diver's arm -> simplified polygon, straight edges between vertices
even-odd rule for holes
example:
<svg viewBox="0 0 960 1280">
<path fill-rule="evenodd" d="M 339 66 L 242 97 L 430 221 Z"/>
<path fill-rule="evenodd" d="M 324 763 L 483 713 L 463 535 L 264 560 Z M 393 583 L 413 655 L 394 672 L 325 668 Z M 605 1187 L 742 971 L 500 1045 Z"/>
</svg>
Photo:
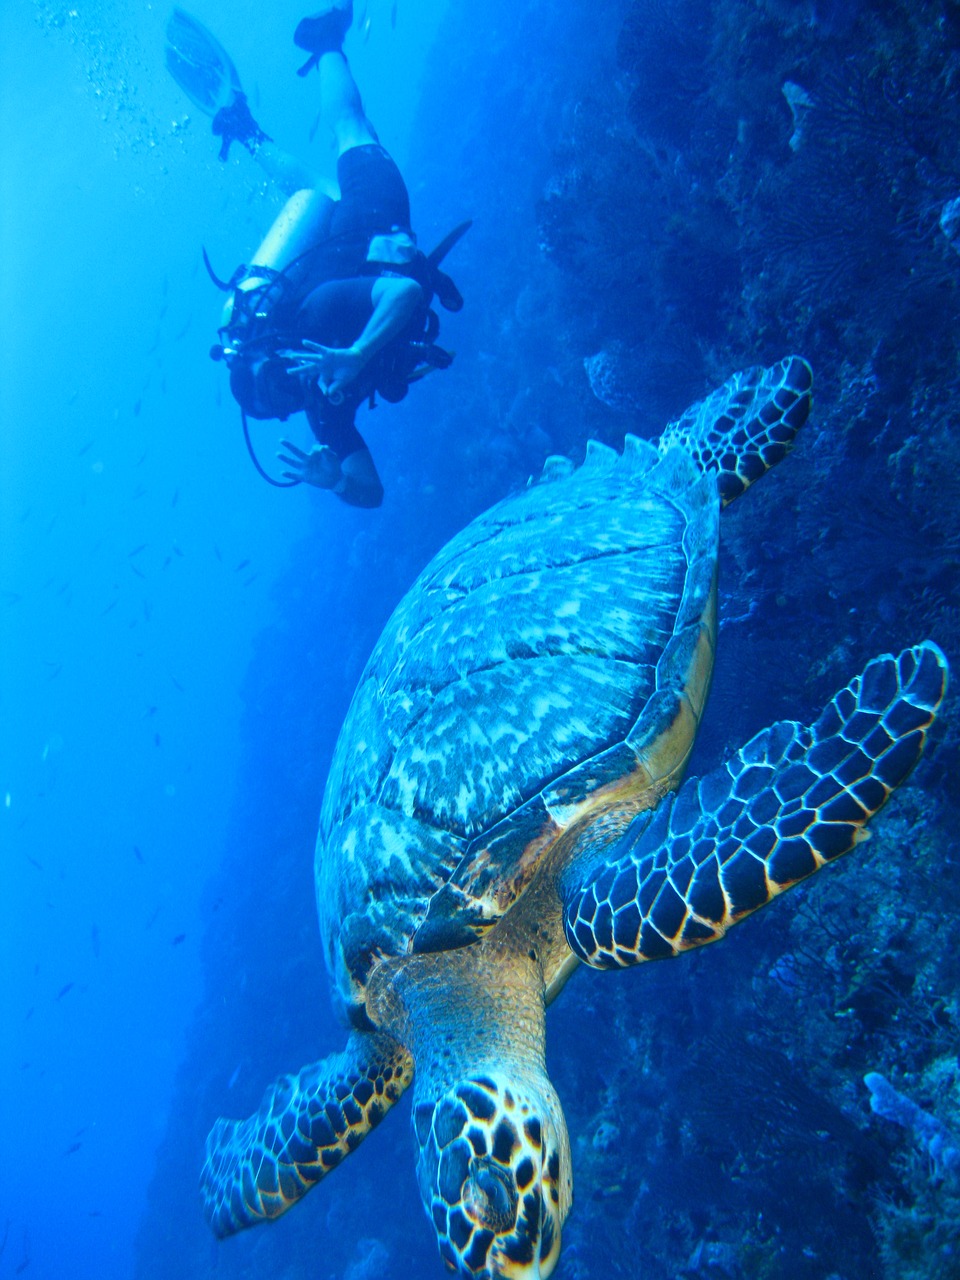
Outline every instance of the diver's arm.
<svg viewBox="0 0 960 1280">
<path fill-rule="evenodd" d="M 280 350 L 279 355 L 295 362 L 287 372 L 295 375 L 305 374 L 316 379 L 320 390 L 326 395 L 335 397 L 354 381 L 373 357 L 407 326 L 423 296 L 421 287 L 409 277 L 385 276 L 377 279 L 372 290 L 373 311 L 361 334 L 349 348 L 328 347 L 305 338 L 300 348 Z"/>
<path fill-rule="evenodd" d="M 366 447 L 354 450 L 341 460 L 333 449 L 326 445 L 315 445 L 308 454 L 287 439 L 280 442 L 287 453 L 278 453 L 277 457 L 288 469 L 282 473 L 285 478 L 300 481 L 331 492 L 350 505 L 366 508 L 380 507 L 383 496 L 383 488 L 371 454 Z"/>
</svg>

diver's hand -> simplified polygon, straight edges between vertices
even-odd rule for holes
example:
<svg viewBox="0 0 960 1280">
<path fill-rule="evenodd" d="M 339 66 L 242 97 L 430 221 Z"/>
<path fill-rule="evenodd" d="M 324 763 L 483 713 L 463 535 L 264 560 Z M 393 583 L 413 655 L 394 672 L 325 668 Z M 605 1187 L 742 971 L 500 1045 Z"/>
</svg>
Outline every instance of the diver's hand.
<svg viewBox="0 0 960 1280">
<path fill-rule="evenodd" d="M 341 402 L 344 389 L 356 379 L 366 362 L 364 355 L 357 347 L 341 348 L 331 348 L 304 338 L 301 348 L 281 350 L 277 354 L 292 362 L 288 370 L 290 374 L 315 379 L 320 390 L 334 405 Z"/>
<path fill-rule="evenodd" d="M 335 489 L 342 477 L 340 460 L 336 453 L 327 445 L 315 445 L 308 454 L 291 442 L 283 439 L 280 446 L 290 454 L 278 452 L 277 458 L 290 469 L 283 472 L 284 478 L 301 481 L 322 489 Z"/>
</svg>

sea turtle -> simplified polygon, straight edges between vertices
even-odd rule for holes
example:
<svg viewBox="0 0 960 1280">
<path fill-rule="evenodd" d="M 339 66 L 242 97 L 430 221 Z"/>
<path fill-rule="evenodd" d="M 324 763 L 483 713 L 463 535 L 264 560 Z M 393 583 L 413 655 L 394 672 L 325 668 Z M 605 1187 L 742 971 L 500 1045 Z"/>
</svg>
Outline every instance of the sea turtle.
<svg viewBox="0 0 960 1280">
<path fill-rule="evenodd" d="M 813 725 L 777 722 L 713 772 L 680 785 L 710 683 L 716 635 L 716 571 L 720 509 L 785 455 L 810 409 L 812 372 L 793 356 L 771 368 L 744 371 L 670 425 L 655 444 L 628 435 L 622 452 L 591 442 L 582 466 L 550 458 L 540 479 L 478 518 L 441 550 L 394 612 L 365 670 L 339 737 L 323 800 L 315 868 L 320 923 L 335 989 L 351 1027 L 346 1049 L 270 1086 L 257 1113 L 244 1121 L 218 1120 L 210 1135 L 202 1181 L 207 1216 L 219 1236 L 282 1213 L 357 1146 L 411 1083 L 419 1191 L 447 1266 L 467 1278 L 548 1276 L 556 1262 L 572 1197 L 571 1152 L 564 1116 L 544 1063 L 545 1009 L 580 963 L 601 970 L 670 956 L 722 937 L 731 925 L 856 844 L 866 823 L 915 764 L 944 691 L 946 660 L 930 642 L 876 659 L 833 698 Z"/>
</svg>

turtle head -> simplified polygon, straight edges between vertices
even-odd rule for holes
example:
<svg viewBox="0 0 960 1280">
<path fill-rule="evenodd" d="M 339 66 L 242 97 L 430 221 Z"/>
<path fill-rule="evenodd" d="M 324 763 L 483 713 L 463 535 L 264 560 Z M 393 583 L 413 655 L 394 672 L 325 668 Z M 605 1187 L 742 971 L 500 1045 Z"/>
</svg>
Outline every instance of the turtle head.
<svg viewBox="0 0 960 1280">
<path fill-rule="evenodd" d="M 437 1231 L 441 1257 L 448 1268 L 468 1280 L 539 1280 L 550 1275 L 559 1255 L 562 1226 L 571 1205 L 572 1189 L 569 1141 L 559 1100 L 545 1078 L 535 1084 L 508 1082 L 495 1072 L 482 1071 L 448 1089 L 435 1102 L 419 1101 L 414 1105 L 414 1127 L 418 1145 L 418 1180 L 423 1204 Z"/>
</svg>

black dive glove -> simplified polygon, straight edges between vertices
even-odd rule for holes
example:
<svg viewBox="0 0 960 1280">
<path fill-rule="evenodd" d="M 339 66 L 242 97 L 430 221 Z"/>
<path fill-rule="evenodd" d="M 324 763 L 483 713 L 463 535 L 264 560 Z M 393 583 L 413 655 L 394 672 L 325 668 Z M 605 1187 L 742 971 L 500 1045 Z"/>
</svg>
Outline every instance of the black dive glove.
<svg viewBox="0 0 960 1280">
<path fill-rule="evenodd" d="M 235 141 L 245 146 L 252 155 L 262 142 L 271 140 L 258 125 L 252 116 L 244 93 L 238 90 L 230 106 L 221 108 L 213 118 L 212 132 L 222 138 L 219 154 L 220 161 L 228 158 L 230 144 Z"/>
</svg>

